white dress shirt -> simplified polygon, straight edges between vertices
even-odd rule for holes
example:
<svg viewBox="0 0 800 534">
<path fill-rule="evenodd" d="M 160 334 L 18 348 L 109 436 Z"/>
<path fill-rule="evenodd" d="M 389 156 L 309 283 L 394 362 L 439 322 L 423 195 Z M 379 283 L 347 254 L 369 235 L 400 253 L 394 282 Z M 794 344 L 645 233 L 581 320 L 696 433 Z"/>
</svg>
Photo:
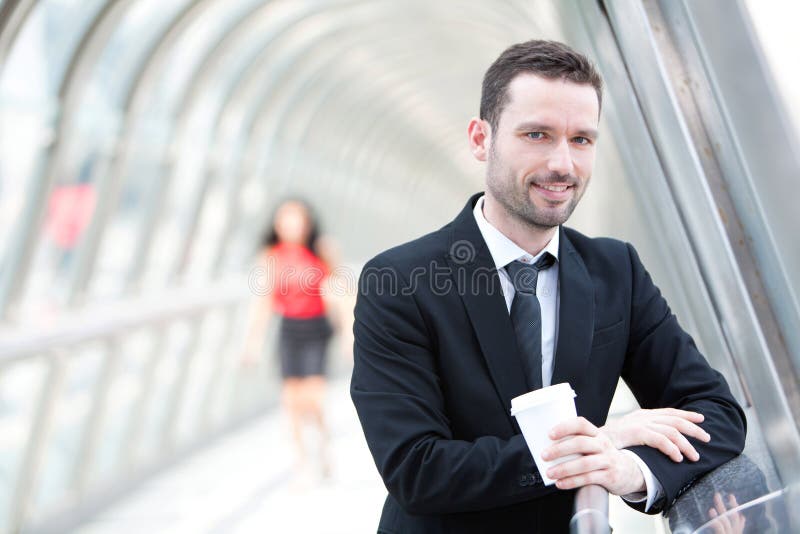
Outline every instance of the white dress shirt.
<svg viewBox="0 0 800 534">
<path fill-rule="evenodd" d="M 509 314 L 515 293 L 514 286 L 505 268 L 508 263 L 517 260 L 527 263 L 533 264 L 547 251 L 556 258 L 556 264 L 538 273 L 536 294 L 540 304 L 542 333 L 542 387 L 551 385 L 555 350 L 558 332 L 558 320 L 560 300 L 557 262 L 559 258 L 559 231 L 555 232 L 553 238 L 537 255 L 533 256 L 520 247 L 487 221 L 483 213 L 484 196 L 480 196 L 476 204 L 473 213 L 479 229 L 491 255 L 498 272 L 504 296 Z M 661 485 L 641 458 L 630 450 L 621 451 L 631 456 L 642 471 L 647 492 L 633 493 L 622 497 L 630 502 L 640 502 L 646 500 L 645 512 L 649 509 L 662 491 Z"/>
</svg>

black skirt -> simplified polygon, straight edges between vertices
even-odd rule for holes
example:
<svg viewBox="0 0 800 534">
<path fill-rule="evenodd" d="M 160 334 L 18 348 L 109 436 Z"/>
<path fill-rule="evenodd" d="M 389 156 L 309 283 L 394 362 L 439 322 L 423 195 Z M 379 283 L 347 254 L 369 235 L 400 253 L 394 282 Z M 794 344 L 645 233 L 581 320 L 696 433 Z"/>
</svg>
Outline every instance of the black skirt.
<svg viewBox="0 0 800 534">
<path fill-rule="evenodd" d="M 279 331 L 278 348 L 281 365 L 281 373 L 283 378 L 312 376 L 325 374 L 326 355 L 328 342 L 333 333 L 330 323 L 325 315 L 315 317 L 299 319 L 295 318 L 282 317 Z"/>
</svg>

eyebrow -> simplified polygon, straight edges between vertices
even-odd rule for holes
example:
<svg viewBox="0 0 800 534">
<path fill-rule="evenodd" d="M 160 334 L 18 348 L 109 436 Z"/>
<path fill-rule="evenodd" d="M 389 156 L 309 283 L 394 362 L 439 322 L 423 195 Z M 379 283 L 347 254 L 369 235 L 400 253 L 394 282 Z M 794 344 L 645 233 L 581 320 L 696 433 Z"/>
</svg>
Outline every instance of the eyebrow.
<svg viewBox="0 0 800 534">
<path fill-rule="evenodd" d="M 543 131 L 547 132 L 553 130 L 553 127 L 544 123 L 536 122 L 524 122 L 517 125 L 516 130 L 519 131 Z M 576 132 L 576 135 L 594 139 L 598 138 L 598 131 L 592 127 L 588 129 L 581 129 Z"/>
</svg>

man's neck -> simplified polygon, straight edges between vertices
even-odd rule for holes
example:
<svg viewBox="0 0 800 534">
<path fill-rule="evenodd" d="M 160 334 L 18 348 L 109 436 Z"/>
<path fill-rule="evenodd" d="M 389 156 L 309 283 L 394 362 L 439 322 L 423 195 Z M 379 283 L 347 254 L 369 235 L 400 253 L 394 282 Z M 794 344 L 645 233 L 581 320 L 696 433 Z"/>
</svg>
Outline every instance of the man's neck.
<svg viewBox="0 0 800 534">
<path fill-rule="evenodd" d="M 535 256 L 550 242 L 558 228 L 539 228 L 526 224 L 510 214 L 487 192 L 484 197 L 483 210 L 484 216 L 488 222 L 521 248 L 533 256 Z"/>
</svg>

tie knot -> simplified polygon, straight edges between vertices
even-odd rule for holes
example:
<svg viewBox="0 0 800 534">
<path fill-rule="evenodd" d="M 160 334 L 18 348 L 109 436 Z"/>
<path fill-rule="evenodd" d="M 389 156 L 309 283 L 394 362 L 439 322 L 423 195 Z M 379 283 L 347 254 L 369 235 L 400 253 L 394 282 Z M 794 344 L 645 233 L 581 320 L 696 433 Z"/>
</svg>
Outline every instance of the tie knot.
<svg viewBox="0 0 800 534">
<path fill-rule="evenodd" d="M 535 295 L 536 291 L 538 272 L 546 269 L 553 265 L 556 258 L 546 251 L 534 264 L 525 263 L 517 260 L 510 262 L 506 267 L 509 276 L 516 291 Z"/>
</svg>

